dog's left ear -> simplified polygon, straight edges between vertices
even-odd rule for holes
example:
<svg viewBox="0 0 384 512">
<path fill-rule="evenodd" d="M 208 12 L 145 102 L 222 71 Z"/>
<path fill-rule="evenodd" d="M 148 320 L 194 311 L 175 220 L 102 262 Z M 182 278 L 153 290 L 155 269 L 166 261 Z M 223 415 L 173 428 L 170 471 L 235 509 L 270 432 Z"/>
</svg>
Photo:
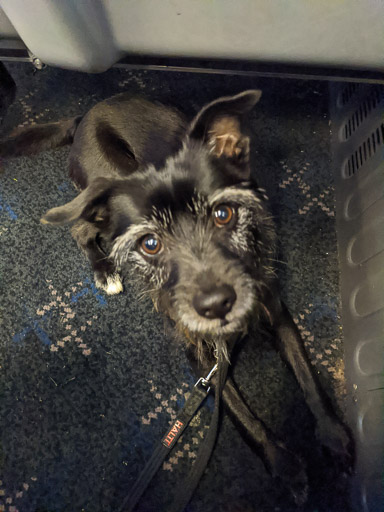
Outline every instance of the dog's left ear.
<svg viewBox="0 0 384 512">
<path fill-rule="evenodd" d="M 243 116 L 251 110 L 260 99 L 262 92 L 259 90 L 248 90 L 234 96 L 220 98 L 206 105 L 197 115 L 192 122 L 188 133 L 190 138 L 199 140 L 208 145 L 213 156 L 219 159 L 223 159 L 232 164 L 241 174 L 244 179 L 249 179 L 249 138 L 242 133 L 241 124 Z"/>
</svg>

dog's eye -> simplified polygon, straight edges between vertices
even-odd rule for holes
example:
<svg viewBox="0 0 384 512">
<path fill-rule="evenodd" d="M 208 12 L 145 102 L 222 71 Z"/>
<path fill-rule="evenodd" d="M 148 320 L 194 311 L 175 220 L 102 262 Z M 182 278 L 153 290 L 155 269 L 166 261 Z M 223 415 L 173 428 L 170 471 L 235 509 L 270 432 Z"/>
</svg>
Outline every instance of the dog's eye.
<svg viewBox="0 0 384 512">
<path fill-rule="evenodd" d="M 229 224 L 233 217 L 233 213 L 234 213 L 232 208 L 226 205 L 218 205 L 214 210 L 214 222 L 217 227 L 222 227 Z"/>
<path fill-rule="evenodd" d="M 144 237 L 141 241 L 141 242 L 140 246 L 143 252 L 150 255 L 153 255 L 158 254 L 162 246 L 160 240 L 155 236 L 157 235 L 149 234 Z"/>
</svg>

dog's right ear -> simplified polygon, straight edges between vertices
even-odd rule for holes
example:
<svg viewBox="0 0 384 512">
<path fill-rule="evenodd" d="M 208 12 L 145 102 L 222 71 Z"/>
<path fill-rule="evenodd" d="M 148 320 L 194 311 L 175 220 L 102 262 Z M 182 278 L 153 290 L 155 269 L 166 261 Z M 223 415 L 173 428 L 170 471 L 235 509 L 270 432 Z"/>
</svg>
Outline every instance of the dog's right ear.
<svg viewBox="0 0 384 512">
<path fill-rule="evenodd" d="M 105 211 L 105 206 L 113 188 L 114 181 L 103 178 L 99 178 L 95 180 L 76 197 L 71 201 L 64 205 L 50 209 L 41 219 L 42 224 L 47 224 L 62 225 L 76 220 L 85 215 L 89 221 L 102 221 L 103 217 L 102 212 Z"/>
<path fill-rule="evenodd" d="M 242 128 L 242 119 L 256 104 L 259 100 L 262 94 L 261 90 L 249 90 L 233 96 L 219 98 L 205 106 L 197 115 L 191 124 L 188 133 L 190 139 L 198 140 L 207 145 L 213 158 L 222 161 L 226 166 L 230 166 L 233 174 L 237 180 L 248 180 L 250 175 L 249 160 L 249 137 L 244 134 Z"/>
<path fill-rule="evenodd" d="M 238 124 L 242 116 L 250 111 L 259 101 L 262 95 L 262 90 L 248 90 L 233 96 L 222 97 L 215 100 L 203 107 L 191 123 L 188 134 L 190 138 L 202 140 L 204 142 L 211 142 L 212 138 L 218 135 L 223 135 L 222 133 L 216 134 L 220 131 L 219 124 L 226 124 L 232 128 L 236 123 L 236 128 L 239 128 Z M 239 131 L 236 136 L 241 135 Z"/>
</svg>

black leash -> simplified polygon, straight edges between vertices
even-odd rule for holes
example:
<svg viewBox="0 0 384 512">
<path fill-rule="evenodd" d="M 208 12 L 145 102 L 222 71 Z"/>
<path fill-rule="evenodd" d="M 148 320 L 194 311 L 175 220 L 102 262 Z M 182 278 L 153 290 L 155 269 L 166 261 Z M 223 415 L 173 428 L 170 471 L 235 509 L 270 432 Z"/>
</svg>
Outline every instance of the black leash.
<svg viewBox="0 0 384 512">
<path fill-rule="evenodd" d="M 213 451 L 217 435 L 219 420 L 220 404 L 222 391 L 224 386 L 228 370 L 228 362 L 222 359 L 218 361 L 218 374 L 217 383 L 215 387 L 215 404 L 208 433 L 201 446 L 198 453 L 197 458 L 190 471 L 188 476 L 180 487 L 175 499 L 170 507 L 168 512 L 182 512 L 189 502 L 204 472 Z"/>
<path fill-rule="evenodd" d="M 132 512 L 154 476 L 206 398 L 210 391 L 209 381 L 218 370 L 218 381 L 215 387 L 215 407 L 213 412 L 209 431 L 200 449 L 196 460 L 188 476 L 171 507 L 170 512 L 181 512 L 189 502 L 209 460 L 215 443 L 218 427 L 220 398 L 222 389 L 224 385 L 228 368 L 228 361 L 219 361 L 209 373 L 206 378 L 200 378 L 196 383 L 191 394 L 180 413 L 155 450 L 132 487 L 130 493 L 125 499 L 118 512 Z"/>
</svg>

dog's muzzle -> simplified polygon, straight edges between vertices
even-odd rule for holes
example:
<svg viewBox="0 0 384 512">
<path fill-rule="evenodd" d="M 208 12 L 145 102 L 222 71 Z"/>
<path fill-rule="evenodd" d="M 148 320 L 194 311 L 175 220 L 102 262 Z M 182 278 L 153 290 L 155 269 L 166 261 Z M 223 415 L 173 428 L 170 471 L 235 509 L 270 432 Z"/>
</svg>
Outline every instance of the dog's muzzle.
<svg viewBox="0 0 384 512">
<path fill-rule="evenodd" d="M 233 287 L 227 284 L 223 284 L 211 287 L 203 291 L 199 291 L 193 298 L 193 305 L 197 313 L 201 316 L 208 319 L 225 319 L 225 317 L 231 310 L 237 298 L 236 293 Z"/>
</svg>

